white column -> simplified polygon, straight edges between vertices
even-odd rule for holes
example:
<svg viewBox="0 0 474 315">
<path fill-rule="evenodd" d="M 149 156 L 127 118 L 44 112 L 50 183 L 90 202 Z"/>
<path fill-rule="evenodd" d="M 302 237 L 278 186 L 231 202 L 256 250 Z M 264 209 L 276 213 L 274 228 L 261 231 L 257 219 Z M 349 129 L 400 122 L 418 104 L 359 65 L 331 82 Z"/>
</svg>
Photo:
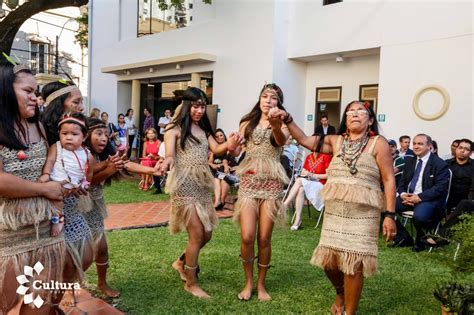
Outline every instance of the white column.
<svg viewBox="0 0 474 315">
<path fill-rule="evenodd" d="M 200 85 L 201 79 L 201 75 L 198 73 L 192 73 L 191 76 L 191 87 L 194 87 L 201 88 L 201 83 Z"/>
</svg>

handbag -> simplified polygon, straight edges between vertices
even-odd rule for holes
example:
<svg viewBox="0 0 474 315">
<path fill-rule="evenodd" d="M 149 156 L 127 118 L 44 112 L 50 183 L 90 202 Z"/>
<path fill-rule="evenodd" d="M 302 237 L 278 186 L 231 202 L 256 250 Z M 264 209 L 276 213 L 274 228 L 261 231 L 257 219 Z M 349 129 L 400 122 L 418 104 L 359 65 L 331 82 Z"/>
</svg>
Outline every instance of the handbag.
<svg viewBox="0 0 474 315">
<path fill-rule="evenodd" d="M 121 143 L 120 139 L 118 135 L 117 135 L 112 138 L 111 137 L 111 142 L 113 142 L 117 147 L 121 145 Z M 117 130 L 113 123 L 109 123 L 109 132 L 113 132 L 113 133 L 117 132 Z"/>
</svg>

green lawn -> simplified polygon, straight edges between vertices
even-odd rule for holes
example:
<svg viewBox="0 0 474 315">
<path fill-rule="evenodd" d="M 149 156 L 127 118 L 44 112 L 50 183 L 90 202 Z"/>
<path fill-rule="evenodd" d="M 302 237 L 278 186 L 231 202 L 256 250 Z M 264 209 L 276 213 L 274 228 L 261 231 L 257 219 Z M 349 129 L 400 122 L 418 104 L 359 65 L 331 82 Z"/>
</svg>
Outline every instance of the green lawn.
<svg viewBox="0 0 474 315">
<path fill-rule="evenodd" d="M 314 217 L 311 221 L 305 216 L 303 230 L 293 232 L 288 229 L 279 229 L 274 232 L 272 266 L 267 277 L 267 288 L 273 300 L 267 303 L 260 302 L 254 297 L 250 302 L 239 302 L 236 296 L 243 284 L 243 275 L 239 258 L 239 229 L 230 219 L 221 220 L 212 240 L 202 251 L 200 262 L 201 269 L 200 280 L 201 286 L 213 297 L 208 300 L 201 300 L 193 297 L 183 290 L 183 284 L 170 265 L 181 253 L 186 243 L 186 233 L 171 236 L 167 228 L 158 228 L 109 232 L 107 235 L 109 243 L 111 268 L 109 274 L 109 283 L 123 293 L 120 298 L 110 302 L 129 314 L 179 314 L 210 313 L 214 314 L 229 313 L 279 313 L 297 313 L 328 314 L 334 297 L 334 291 L 325 276 L 323 271 L 310 265 L 309 260 L 318 241 L 320 230 L 314 230 Z M 453 248 L 449 247 L 433 253 L 413 253 L 409 248 L 397 249 L 387 249 L 381 239 L 378 274 L 366 281 L 359 309 L 359 314 L 440 314 L 440 304 L 433 298 L 432 291 L 437 282 L 450 279 L 450 270 L 447 264 L 452 257 Z M 95 283 L 97 277 L 92 267 L 88 274 L 90 284 Z M 466 281 L 474 282 L 474 275 L 463 275 Z"/>
<path fill-rule="evenodd" d="M 149 201 L 153 201 L 168 200 L 169 196 L 165 194 L 153 194 L 154 190 L 155 191 L 154 187 L 148 191 L 144 192 L 139 189 L 138 186 L 140 180 L 135 177 L 128 179 L 123 179 L 119 181 L 112 181 L 111 185 L 105 187 L 105 191 L 104 195 L 107 203 L 132 203 Z"/>
</svg>

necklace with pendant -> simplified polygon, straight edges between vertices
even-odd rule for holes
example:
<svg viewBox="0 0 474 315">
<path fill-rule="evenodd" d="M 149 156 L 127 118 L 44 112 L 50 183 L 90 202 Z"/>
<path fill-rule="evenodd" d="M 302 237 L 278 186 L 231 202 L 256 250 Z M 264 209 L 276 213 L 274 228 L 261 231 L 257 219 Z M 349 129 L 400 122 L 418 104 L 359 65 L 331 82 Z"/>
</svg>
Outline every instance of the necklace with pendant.
<svg viewBox="0 0 474 315">
<path fill-rule="evenodd" d="M 349 167 L 349 172 L 353 175 L 357 174 L 358 170 L 356 166 L 358 160 L 366 146 L 369 140 L 369 136 L 367 133 L 366 135 L 358 139 L 353 140 L 352 141 L 348 135 L 344 137 L 341 148 L 341 152 L 339 156 L 344 163 Z"/>
<path fill-rule="evenodd" d="M 28 147 L 30 146 L 30 138 L 28 122 L 26 122 L 26 134 L 24 137 L 25 142 Z M 17 154 L 17 158 L 21 161 L 25 160 L 27 158 L 27 154 L 26 154 L 25 150 L 19 150 Z M 18 133 L 17 133 L 18 135 L 20 134 Z"/>
</svg>

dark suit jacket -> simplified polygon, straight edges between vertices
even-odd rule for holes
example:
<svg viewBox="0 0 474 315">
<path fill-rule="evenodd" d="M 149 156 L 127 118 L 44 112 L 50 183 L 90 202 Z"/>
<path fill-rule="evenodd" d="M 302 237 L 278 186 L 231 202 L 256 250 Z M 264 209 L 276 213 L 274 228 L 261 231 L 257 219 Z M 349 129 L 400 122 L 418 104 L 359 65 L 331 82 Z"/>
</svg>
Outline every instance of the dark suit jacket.
<svg viewBox="0 0 474 315">
<path fill-rule="evenodd" d="M 418 195 L 422 201 L 438 201 L 444 205 L 448 193 L 449 179 L 449 169 L 447 163 L 437 156 L 431 153 L 424 170 L 422 182 L 422 192 Z M 405 159 L 405 168 L 397 190 L 399 194 L 408 191 L 408 187 L 410 182 L 413 177 L 415 169 L 417 158 L 407 156 Z"/>
<path fill-rule="evenodd" d="M 328 125 L 327 135 L 334 135 L 336 134 L 336 130 L 334 126 Z M 315 130 L 315 134 L 323 134 L 323 132 L 324 130 L 322 125 L 318 125 Z"/>
</svg>

